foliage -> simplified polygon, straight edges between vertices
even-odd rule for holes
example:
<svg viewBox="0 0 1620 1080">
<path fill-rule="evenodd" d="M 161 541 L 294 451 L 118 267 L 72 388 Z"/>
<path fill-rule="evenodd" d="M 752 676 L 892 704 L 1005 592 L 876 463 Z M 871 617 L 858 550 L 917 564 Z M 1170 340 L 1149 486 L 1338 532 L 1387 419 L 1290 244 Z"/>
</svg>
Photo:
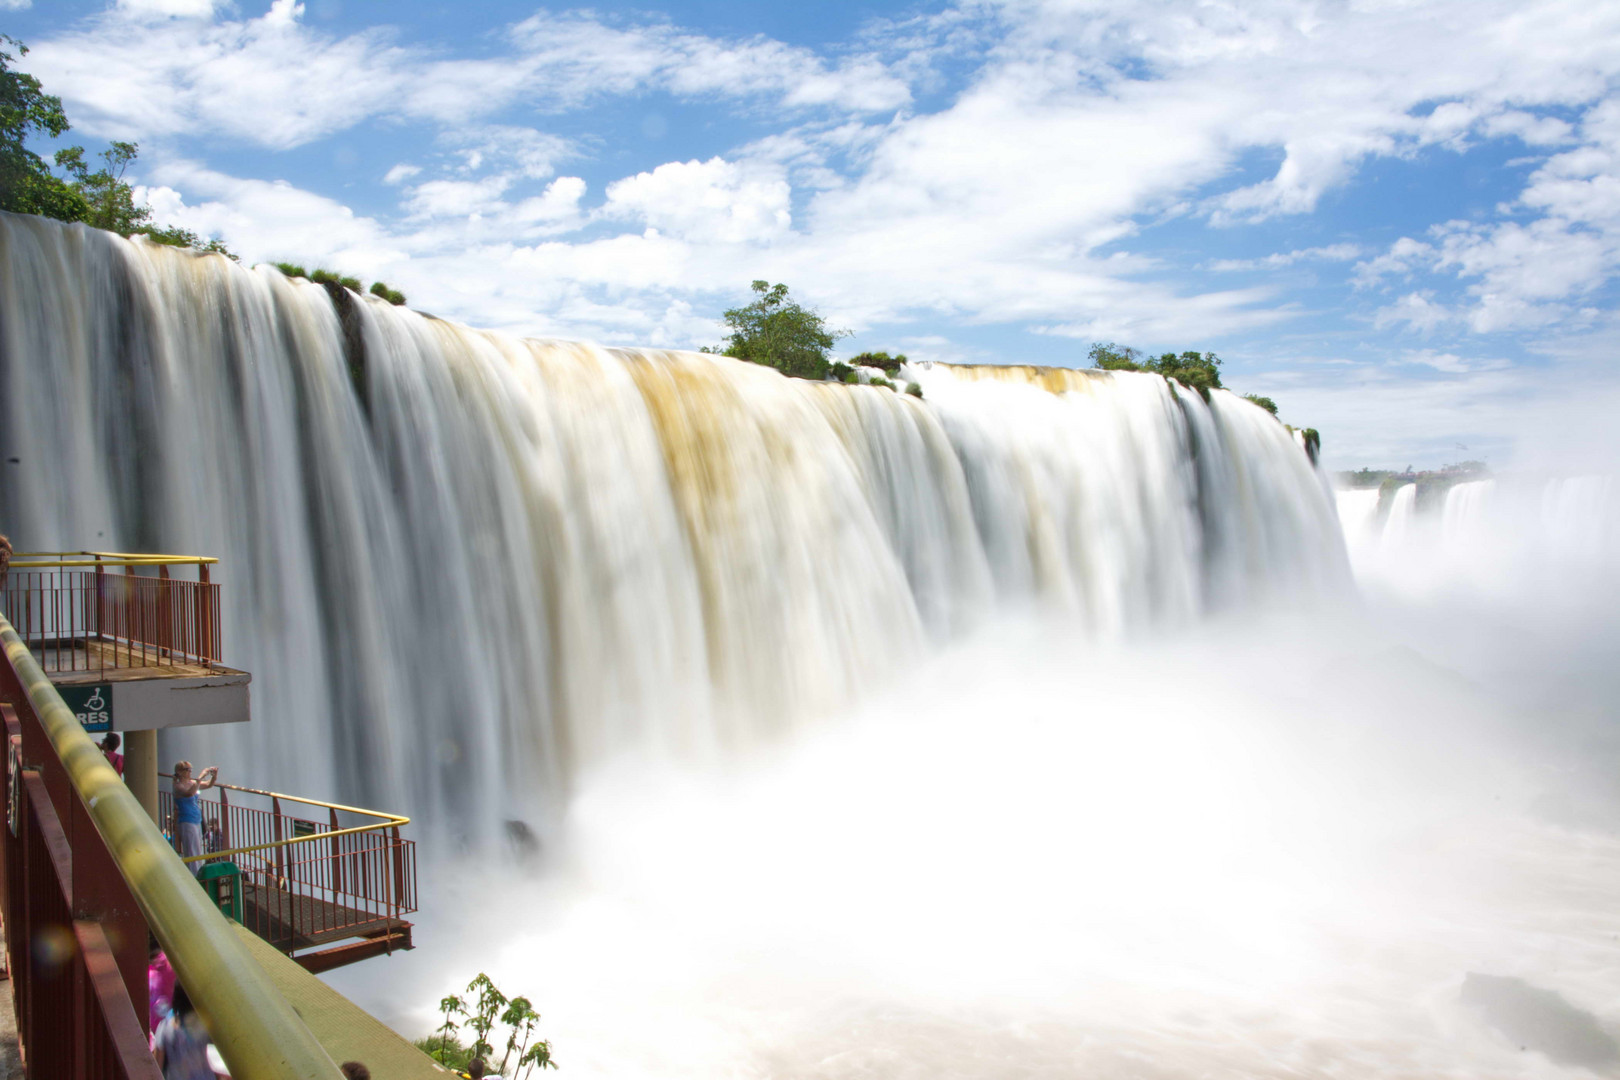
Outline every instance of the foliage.
<svg viewBox="0 0 1620 1080">
<path fill-rule="evenodd" d="M 533 1038 L 541 1017 L 527 997 L 506 997 L 485 973 L 479 973 L 467 987 L 466 993 L 474 1004 L 469 1010 L 466 998 L 452 995 L 442 999 L 439 1008 L 445 1019 L 436 1034 L 416 1040 L 416 1045 L 436 1061 L 455 1069 L 464 1069 L 473 1057 L 483 1057 L 492 1075 L 496 1073 L 523 1080 L 535 1069 L 557 1068 L 549 1041 Z M 499 1061 L 495 1060 L 494 1033 L 498 1024 L 508 1029 Z M 473 1040 L 465 1044 L 456 1036 L 460 1027 L 470 1028 Z"/>
<path fill-rule="evenodd" d="M 1110 342 L 1106 343 L 1098 342 L 1092 344 L 1088 354 L 1094 368 L 1106 370 L 1118 370 L 1139 371 L 1146 370 L 1142 364 L 1142 356 L 1141 351 Z"/>
<path fill-rule="evenodd" d="M 444 997 L 439 1004 L 439 1010 L 444 1016 L 444 1021 L 436 1031 L 440 1037 L 442 1053 L 440 1058 L 441 1062 L 447 1063 L 447 1057 L 455 1034 L 459 1026 L 451 1017 L 458 1016 L 465 1017 L 467 1013 L 465 1002 L 461 997 L 454 995 Z M 458 1050 L 462 1048 L 458 1040 L 455 1044 Z M 466 1054 L 467 1059 L 473 1056 L 469 1050 Z"/>
<path fill-rule="evenodd" d="M 1146 371 L 1180 382 L 1183 386 L 1197 391 L 1206 398 L 1211 390 L 1223 388 L 1219 373 L 1220 360 L 1213 352 L 1185 351 L 1181 353 L 1166 352 L 1157 357 L 1146 358 L 1137 350 L 1112 343 L 1094 343 L 1088 353 L 1094 367 L 1107 370 Z"/>
<path fill-rule="evenodd" d="M 493 1055 L 494 1048 L 488 1041 L 489 1035 L 503 1006 L 508 1005 L 508 1000 L 494 985 L 485 973 L 480 973 L 468 986 L 468 993 L 477 993 L 477 1004 L 467 1022 L 476 1035 L 471 1047 L 473 1054 L 487 1059 Z"/>
<path fill-rule="evenodd" d="M 829 371 L 828 353 L 838 338 L 848 332 L 831 330 L 819 314 L 788 299 L 788 286 L 755 279 L 749 288 L 757 295 L 751 304 L 723 312 L 723 319 L 732 332 L 722 351 L 726 355 L 773 367 L 791 376 L 812 379 L 824 379 Z"/>
<path fill-rule="evenodd" d="M 921 385 L 915 382 L 908 382 L 905 388 L 905 392 L 909 395 L 916 397 L 920 399 L 923 397 L 923 391 Z"/>
<path fill-rule="evenodd" d="M 309 275 L 309 280 L 317 284 L 329 285 L 336 285 L 357 292 L 364 291 L 360 279 L 350 276 L 341 276 L 333 272 L 322 269 L 317 269 Z"/>
<path fill-rule="evenodd" d="M 71 128 L 59 97 L 45 94 L 37 77 L 11 69 L 17 57 L 0 47 L 0 210 L 43 215 L 67 221 L 83 220 L 89 209 L 83 196 L 52 172 L 45 161 L 26 147 L 27 139 L 38 134 L 58 138 Z M 27 56 L 27 47 L 10 36 L 0 35 L 0 45 L 15 46 L 18 56 Z"/>
<path fill-rule="evenodd" d="M 129 165 L 138 156 L 138 143 L 115 141 L 99 155 L 103 166 L 93 173 L 85 159 L 85 149 L 76 146 L 59 150 L 55 155 L 55 164 L 65 171 L 87 204 L 87 212 L 81 220 L 93 227 L 115 232 L 127 237 L 150 226 L 151 208 L 134 204 L 133 189 L 122 179 Z"/>
<path fill-rule="evenodd" d="M 1278 413 L 1278 407 L 1274 401 L 1268 397 L 1255 394 L 1246 394 L 1244 399 L 1264 409 L 1275 417 Z"/>
<path fill-rule="evenodd" d="M 414 1040 L 414 1045 L 425 1054 L 436 1062 L 456 1071 L 465 1071 L 473 1056 L 469 1047 L 453 1037 L 442 1037 L 438 1035 L 431 1035 Z"/>
<path fill-rule="evenodd" d="M 379 281 L 374 281 L 368 290 L 363 288 L 361 279 L 320 268 L 308 272 L 303 265 L 289 262 L 275 262 L 274 266 L 285 276 L 290 278 L 299 277 L 305 278 L 316 284 L 335 285 L 357 292 L 366 291 L 396 306 L 404 306 L 408 301 L 404 294 Z"/>
<path fill-rule="evenodd" d="M 846 363 L 839 361 L 831 364 L 829 370 L 828 377 L 834 381 L 847 383 L 858 382 L 858 377 L 853 367 Z"/>
<path fill-rule="evenodd" d="M 369 290 L 371 294 L 379 297 L 396 306 L 402 306 L 406 304 L 406 298 L 404 294 L 379 281 L 372 283 Z"/>
<path fill-rule="evenodd" d="M 138 154 L 138 143 L 115 141 L 98 155 L 102 167 L 92 170 L 82 146 L 66 147 L 56 152 L 53 163 L 67 175 L 58 177 L 38 155 L 25 148 L 29 136 L 59 137 L 71 129 L 59 97 L 45 94 L 36 77 L 10 69 L 15 56 L 0 49 L 0 209 L 82 223 L 127 237 L 139 234 L 161 244 L 234 257 L 218 238 L 204 240 L 191 231 L 175 226 L 153 226 L 151 207 L 135 204 L 133 187 L 122 178 Z M 0 42 L 16 46 L 19 55 L 27 55 L 27 48 L 11 37 L 0 34 Z"/>
<path fill-rule="evenodd" d="M 891 377 L 898 373 L 900 367 L 907 362 L 907 358 L 903 353 L 891 357 L 887 352 L 879 351 L 862 353 L 850 359 L 849 364 L 877 368 L 882 370 Z"/>
</svg>

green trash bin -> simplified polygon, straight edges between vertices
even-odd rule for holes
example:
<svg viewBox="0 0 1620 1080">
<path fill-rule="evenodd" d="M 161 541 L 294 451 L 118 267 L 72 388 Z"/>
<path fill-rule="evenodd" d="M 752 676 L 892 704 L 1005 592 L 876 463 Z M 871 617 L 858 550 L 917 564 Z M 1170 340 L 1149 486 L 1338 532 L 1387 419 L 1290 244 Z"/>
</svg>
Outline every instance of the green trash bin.
<svg viewBox="0 0 1620 1080">
<path fill-rule="evenodd" d="M 222 860 L 205 864 L 196 879 L 210 895 L 218 908 L 228 917 L 241 924 L 243 917 L 243 903 L 240 868 L 231 861 Z"/>
</svg>

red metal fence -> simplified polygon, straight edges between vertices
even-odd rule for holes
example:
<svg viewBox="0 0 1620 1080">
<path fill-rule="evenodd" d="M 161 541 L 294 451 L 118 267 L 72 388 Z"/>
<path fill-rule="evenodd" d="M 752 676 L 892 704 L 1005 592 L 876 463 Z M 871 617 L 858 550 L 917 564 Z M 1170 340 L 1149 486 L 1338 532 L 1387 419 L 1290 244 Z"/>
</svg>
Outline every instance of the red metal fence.
<svg viewBox="0 0 1620 1080">
<path fill-rule="evenodd" d="M 243 925 L 287 953 L 360 936 L 380 935 L 404 925 L 403 917 L 417 911 L 415 842 L 399 836 L 403 818 L 222 783 L 199 794 L 205 852 L 226 852 L 207 861 L 231 861 L 241 869 L 244 898 Z M 160 817 L 178 851 L 171 791 L 159 791 Z"/>
<path fill-rule="evenodd" d="M 0 607 L 47 672 L 98 671 L 112 668 L 216 664 L 219 658 L 218 585 L 209 582 L 209 560 L 196 557 L 126 556 L 112 553 L 17 554 L 0 596 Z M 196 567 L 197 581 L 171 577 L 171 568 Z"/>
<path fill-rule="evenodd" d="M 148 1045 L 145 1001 L 146 925 L 95 828 L 62 772 L 60 763 L 23 696 L 17 708 L 2 705 L 6 731 L 6 768 L 0 778 L 7 814 L 0 886 L 0 916 L 4 922 L 6 959 L 13 986 L 20 1047 L 29 1076 L 97 1080 L 162 1080 Z"/>
</svg>

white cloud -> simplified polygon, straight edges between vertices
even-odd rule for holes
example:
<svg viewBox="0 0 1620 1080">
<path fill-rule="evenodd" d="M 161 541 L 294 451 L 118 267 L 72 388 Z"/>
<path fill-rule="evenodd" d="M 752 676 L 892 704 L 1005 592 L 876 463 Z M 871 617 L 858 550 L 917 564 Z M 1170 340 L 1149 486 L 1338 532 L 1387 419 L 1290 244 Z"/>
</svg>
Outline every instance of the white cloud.
<svg viewBox="0 0 1620 1080">
<path fill-rule="evenodd" d="M 745 167 L 718 157 L 706 161 L 670 162 L 607 186 L 603 217 L 635 220 L 678 238 L 730 243 L 767 241 L 785 235 L 791 226 L 789 183 L 773 170 Z"/>
<path fill-rule="evenodd" d="M 323 263 L 345 271 L 383 276 L 383 271 L 409 257 L 403 245 L 374 220 L 358 215 L 337 201 L 301 189 L 281 181 L 270 182 L 228 176 L 191 161 L 166 161 L 151 170 L 158 184 L 136 188 L 136 197 L 153 205 L 158 221 L 181 225 L 203 236 L 221 235 L 246 262 L 285 259 Z"/>
<path fill-rule="evenodd" d="M 117 0 L 117 9 L 128 14 L 140 16 L 207 18 L 212 16 L 220 0 Z"/>
<path fill-rule="evenodd" d="M 32 0 L 0 0 L 0 10 L 26 10 L 31 8 L 32 4 Z"/>
<path fill-rule="evenodd" d="M 1405 323 L 1411 329 L 1429 333 L 1455 318 L 1452 313 L 1431 298 L 1432 294 L 1413 292 L 1403 296 L 1394 303 L 1379 309 L 1375 317 L 1375 326 L 1380 329 Z"/>
<path fill-rule="evenodd" d="M 1226 259 L 1213 261 L 1208 268 L 1218 272 L 1283 268 L 1302 261 L 1344 262 L 1359 258 L 1365 249 L 1355 243 L 1341 243 L 1273 254 L 1257 259 Z"/>
<path fill-rule="evenodd" d="M 409 163 L 399 163 L 394 166 L 384 175 L 383 182 L 388 185 L 394 186 L 412 178 L 422 171 L 420 167 Z"/>
<path fill-rule="evenodd" d="M 67 102 L 76 124 L 107 138 L 216 132 L 278 149 L 295 147 L 379 116 L 433 120 L 452 130 L 515 105 L 544 112 L 571 110 L 610 95 L 657 89 L 687 98 L 759 99 L 792 108 L 824 107 L 858 112 L 896 109 L 911 100 L 908 85 L 869 55 L 830 66 L 812 51 L 761 37 L 743 40 L 711 38 L 658 22 L 612 25 L 589 13 L 538 14 L 511 27 L 505 52 L 485 60 L 444 59 L 426 48 L 393 45 L 394 34 L 375 29 L 339 38 L 302 24 L 303 4 L 278 0 L 259 18 L 219 18 L 220 0 L 120 0 L 116 10 L 38 45 L 32 69 Z"/>
</svg>

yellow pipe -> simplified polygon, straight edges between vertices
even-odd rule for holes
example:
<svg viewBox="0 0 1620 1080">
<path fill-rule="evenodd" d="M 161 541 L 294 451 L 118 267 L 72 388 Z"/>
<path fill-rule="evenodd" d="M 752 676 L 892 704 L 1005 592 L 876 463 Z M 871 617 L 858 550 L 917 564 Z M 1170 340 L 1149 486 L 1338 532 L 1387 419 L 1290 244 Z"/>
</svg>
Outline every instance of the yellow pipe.
<svg viewBox="0 0 1620 1080">
<path fill-rule="evenodd" d="M 232 1075 L 240 1080 L 340 1080 L 339 1069 L 247 951 L 224 915 L 215 907 L 66 706 L 8 620 L 0 614 L 0 642 L 54 748 L 150 926 L 202 1016 Z"/>
<path fill-rule="evenodd" d="M 385 822 L 313 834 L 307 836 L 189 856 L 182 856 L 181 861 L 185 863 L 223 858 L 234 855 L 279 847 L 287 847 L 295 844 L 329 840 L 333 838 L 393 827 L 393 823 Z M 345 855 L 358 853 L 345 852 Z"/>
<path fill-rule="evenodd" d="M 55 559 L 34 555 L 24 558 L 13 558 L 9 565 L 14 568 L 131 567 L 173 565 L 214 564 L 218 562 L 218 558 L 177 556 L 147 556 L 98 559 Z"/>
<path fill-rule="evenodd" d="M 216 782 L 211 787 L 250 793 L 270 798 L 296 802 L 308 805 L 382 818 L 387 825 L 409 825 L 410 818 L 401 815 L 338 804 L 310 798 L 237 785 Z M 158 773 L 161 778 L 172 780 L 172 773 Z"/>
</svg>

